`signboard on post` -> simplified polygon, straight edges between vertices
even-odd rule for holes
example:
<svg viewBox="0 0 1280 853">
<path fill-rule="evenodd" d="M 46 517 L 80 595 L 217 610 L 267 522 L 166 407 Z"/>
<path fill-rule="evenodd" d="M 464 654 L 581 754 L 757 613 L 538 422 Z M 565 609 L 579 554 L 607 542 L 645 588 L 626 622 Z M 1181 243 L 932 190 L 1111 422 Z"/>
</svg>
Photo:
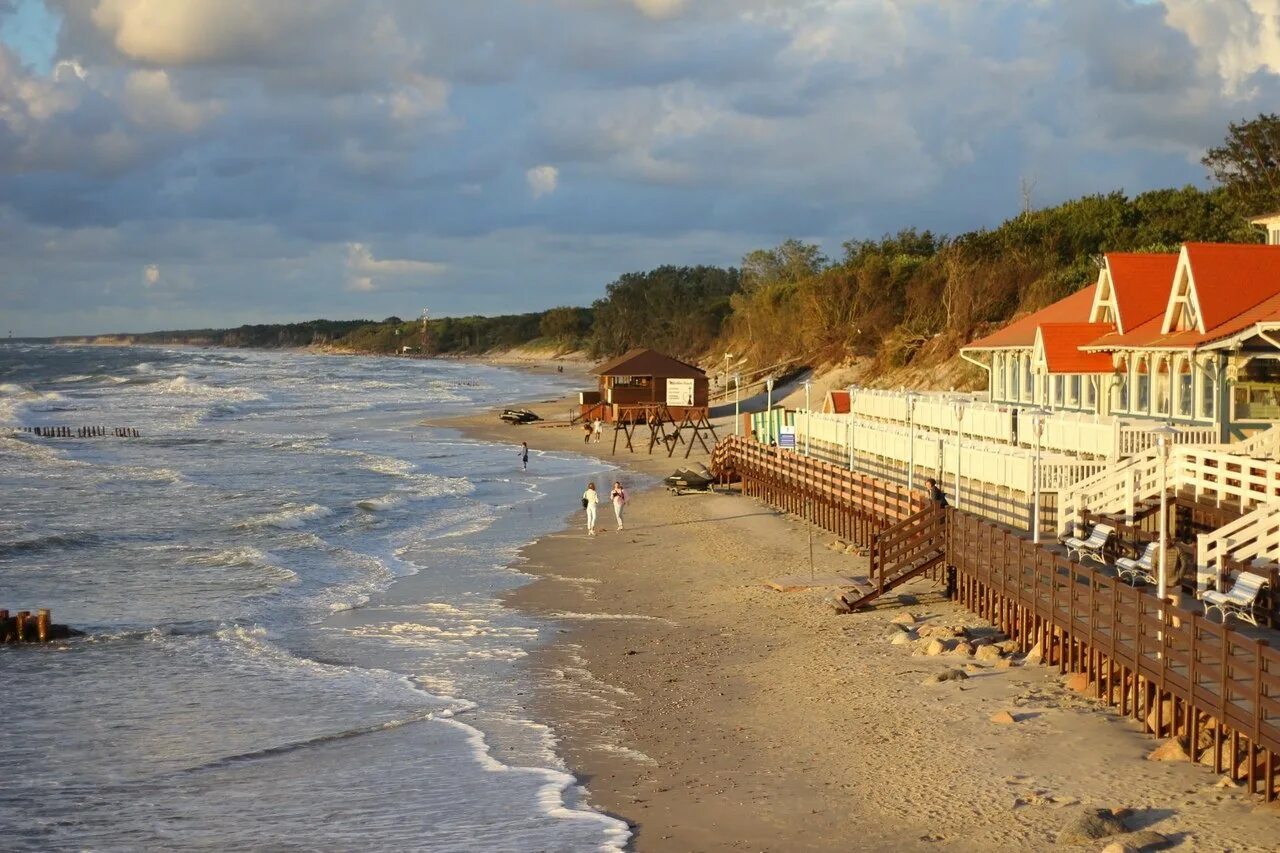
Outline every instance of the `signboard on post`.
<svg viewBox="0 0 1280 853">
<path fill-rule="evenodd" d="M 778 436 L 778 446 L 783 448 L 796 449 L 796 430 L 794 425 L 791 426 L 780 426 Z"/>
<path fill-rule="evenodd" d="M 694 405 L 694 380 L 690 378 L 667 378 L 667 385 L 666 402 L 667 406 L 690 407 Z"/>
</svg>

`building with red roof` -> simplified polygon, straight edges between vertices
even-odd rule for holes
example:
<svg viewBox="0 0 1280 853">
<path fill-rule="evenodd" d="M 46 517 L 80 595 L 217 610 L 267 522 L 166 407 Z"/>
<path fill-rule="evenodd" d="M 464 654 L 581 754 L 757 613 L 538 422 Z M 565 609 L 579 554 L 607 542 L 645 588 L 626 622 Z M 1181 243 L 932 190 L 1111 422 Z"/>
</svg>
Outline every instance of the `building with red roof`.
<svg viewBox="0 0 1280 853">
<path fill-rule="evenodd" d="M 1280 420 L 1280 245 L 1188 243 L 1177 253 L 1107 253 L 1095 283 L 962 348 L 962 356 L 988 370 L 990 399 L 994 402 L 1218 427 L 1222 440 Z"/>
</svg>

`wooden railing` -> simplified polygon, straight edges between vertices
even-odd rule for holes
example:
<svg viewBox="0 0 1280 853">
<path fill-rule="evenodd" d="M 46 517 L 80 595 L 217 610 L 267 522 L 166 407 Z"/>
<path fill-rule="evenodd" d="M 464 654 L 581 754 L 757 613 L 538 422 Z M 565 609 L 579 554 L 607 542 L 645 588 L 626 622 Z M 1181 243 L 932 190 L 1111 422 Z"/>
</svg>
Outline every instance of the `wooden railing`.
<svg viewBox="0 0 1280 853">
<path fill-rule="evenodd" d="M 863 546 L 869 546 L 875 533 L 912 515 L 926 504 L 924 496 L 910 494 L 904 487 L 789 451 L 770 447 L 740 436 L 729 436 L 718 442 L 713 452 L 711 470 L 720 478 L 741 478 L 744 494 L 757 498 L 783 511 L 805 518 L 845 540 Z"/>
<path fill-rule="evenodd" d="M 948 562 L 955 567 L 958 599 L 967 607 L 997 625 L 1026 651 L 1039 645 L 1045 662 L 1065 672 L 1085 673 L 1095 697 L 1144 722 L 1155 735 L 1184 738 L 1194 760 L 1212 760 L 1213 768 L 1273 802 L 1280 793 L 1277 776 L 1280 747 L 1280 653 L 1266 644 L 1168 603 L 1162 606 L 1154 596 L 1037 546 L 1007 530 L 967 514 L 950 509 L 948 521 Z"/>
<path fill-rule="evenodd" d="M 944 508 L 931 504 L 922 510 L 875 535 L 872 542 L 868 577 L 878 594 L 882 594 L 898 580 L 921 571 L 944 556 L 946 512 Z"/>
</svg>

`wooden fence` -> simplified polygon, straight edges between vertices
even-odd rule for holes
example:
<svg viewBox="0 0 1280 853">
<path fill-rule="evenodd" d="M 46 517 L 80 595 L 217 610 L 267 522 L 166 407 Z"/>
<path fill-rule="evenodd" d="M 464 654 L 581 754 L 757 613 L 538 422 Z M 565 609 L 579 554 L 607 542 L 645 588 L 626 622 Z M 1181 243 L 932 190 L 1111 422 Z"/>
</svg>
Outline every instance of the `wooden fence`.
<svg viewBox="0 0 1280 853">
<path fill-rule="evenodd" d="M 1274 801 L 1280 796 L 1277 761 L 1280 750 L 1280 652 L 1260 640 L 1168 603 L 1162 606 L 1154 596 L 1030 541 L 1007 528 L 951 507 L 944 524 L 928 525 L 922 520 L 911 529 L 927 530 L 945 550 L 945 564 L 954 569 L 949 585 L 960 604 L 999 627 L 1026 652 L 1039 645 L 1046 664 L 1086 676 L 1092 695 L 1145 724 L 1156 737 L 1178 737 L 1189 756 Z M 772 449 L 738 436 L 717 444 L 712 470 L 742 477 L 743 491 L 780 509 L 804 517 L 843 538 L 868 545 L 882 541 L 886 530 L 922 509 L 922 502 L 899 487 L 822 461 Z M 927 556 L 931 545 L 912 534 L 902 550 L 907 557 Z"/>
<path fill-rule="evenodd" d="M 1045 663 L 1087 677 L 1094 696 L 1144 723 L 1157 736 L 1179 738 L 1190 755 L 1272 801 L 1277 798 L 1277 755 L 1280 751 L 1280 653 L 1269 645 L 1170 604 L 1161 607 L 1156 597 L 1038 546 L 998 526 L 952 509 L 947 523 L 947 562 L 955 568 L 958 600 L 969 609 L 998 626 L 1026 651 L 1039 644 Z"/>
</svg>

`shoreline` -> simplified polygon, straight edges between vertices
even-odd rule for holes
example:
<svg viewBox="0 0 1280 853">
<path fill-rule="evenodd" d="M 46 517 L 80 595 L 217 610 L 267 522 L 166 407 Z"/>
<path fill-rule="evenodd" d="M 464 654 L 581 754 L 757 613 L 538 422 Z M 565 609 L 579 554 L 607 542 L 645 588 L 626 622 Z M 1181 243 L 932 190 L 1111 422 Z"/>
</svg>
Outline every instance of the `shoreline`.
<svg viewBox="0 0 1280 853">
<path fill-rule="evenodd" d="M 1055 836 L 1079 805 L 1133 809 L 1132 827 L 1159 831 L 1181 845 L 1210 849 L 1271 850 L 1276 810 L 1225 786 L 1203 768 L 1144 760 L 1155 745 L 1138 728 L 1066 688 L 1053 669 L 1038 666 L 977 667 L 967 681 L 925 686 L 921 680 L 964 659 L 922 656 L 887 641 L 892 619 L 907 610 L 931 623 L 982 630 L 983 624 L 922 579 L 902 587 L 901 596 L 865 613 L 837 616 L 821 601 L 831 590 L 778 593 L 763 586 L 765 578 L 809 571 L 806 526 L 736 494 L 673 496 L 651 482 L 633 493 L 625 530 L 616 534 L 608 505 L 601 508 L 599 536 L 587 538 L 577 511 L 566 516 L 565 527 L 522 548 L 515 566 L 536 579 L 503 597 L 507 606 L 558 623 L 564 633 L 523 660 L 539 685 L 529 710 L 555 732 L 561 757 L 585 788 L 589 804 L 632 825 L 634 850 L 928 850 L 1055 849 Z M 429 422 L 475 439 L 601 457 L 633 479 L 665 476 L 684 459 L 641 453 L 610 456 L 611 438 L 584 446 L 578 432 L 563 426 L 501 424 L 494 411 Z M 860 573 L 865 559 L 830 550 L 830 534 L 813 533 L 815 572 Z M 565 401 L 521 404 L 549 418 L 563 418 Z M 1001 726 L 988 718 L 1008 710 L 1017 722 Z"/>
</svg>

